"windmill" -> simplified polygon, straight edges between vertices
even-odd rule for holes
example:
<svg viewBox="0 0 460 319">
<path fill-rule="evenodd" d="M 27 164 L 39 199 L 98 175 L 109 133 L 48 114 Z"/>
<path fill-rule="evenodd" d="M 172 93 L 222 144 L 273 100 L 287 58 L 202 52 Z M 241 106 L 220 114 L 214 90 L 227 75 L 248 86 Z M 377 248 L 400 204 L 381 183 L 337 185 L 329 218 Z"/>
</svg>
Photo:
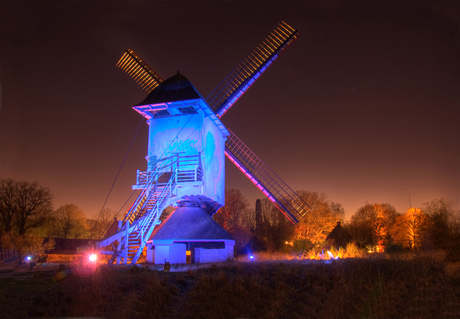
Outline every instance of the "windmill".
<svg viewBox="0 0 460 319">
<path fill-rule="evenodd" d="M 159 220 L 162 211 L 174 201 L 187 199 L 191 192 L 197 192 L 196 187 L 200 188 L 202 196 L 196 196 L 194 200 L 210 215 L 223 205 L 222 190 L 214 191 L 223 187 L 224 178 L 219 178 L 216 182 L 217 187 L 205 182 L 206 171 L 215 173 L 224 170 L 218 154 L 212 163 L 203 163 L 201 152 L 208 148 L 203 145 L 195 146 L 183 142 L 179 144 L 179 136 L 190 127 L 189 122 L 184 123 L 189 115 L 190 120 L 194 114 L 200 114 L 213 125 L 196 124 L 205 135 L 212 131 L 217 137 L 217 150 L 219 143 L 224 143 L 222 153 L 243 172 L 292 223 L 296 223 L 310 210 L 309 206 L 231 131 L 224 127 L 220 119 L 291 43 L 299 37 L 299 33 L 283 21 L 240 62 L 206 99 L 203 99 L 186 78 L 179 73 L 165 81 L 154 71 L 132 50 L 128 48 L 116 65 L 128 74 L 148 95 L 144 101 L 132 108 L 148 119 L 150 126 L 150 137 L 164 144 L 158 147 L 149 142 L 148 167 L 146 172 L 138 172 L 136 185 L 132 189 L 140 189 L 141 193 L 127 213 L 116 234 L 100 242 L 98 247 L 107 247 L 117 241 L 116 255 L 123 259 L 123 263 L 136 263 Z M 160 123 L 177 118 L 177 124 L 166 126 Z M 199 136 L 192 144 L 205 139 Z M 181 148 L 185 143 L 189 148 Z M 168 97 L 174 95 L 173 99 Z"/>
</svg>

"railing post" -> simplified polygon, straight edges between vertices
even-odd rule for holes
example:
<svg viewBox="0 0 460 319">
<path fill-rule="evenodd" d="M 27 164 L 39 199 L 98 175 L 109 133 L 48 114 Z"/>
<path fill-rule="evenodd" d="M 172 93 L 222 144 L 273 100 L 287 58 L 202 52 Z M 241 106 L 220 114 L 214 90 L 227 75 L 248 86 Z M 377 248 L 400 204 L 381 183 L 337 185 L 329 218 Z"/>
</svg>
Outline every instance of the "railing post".
<svg viewBox="0 0 460 319">
<path fill-rule="evenodd" d="M 127 264 L 128 251 L 129 243 L 129 219 L 127 219 L 125 225 L 125 234 L 124 241 L 123 258 L 124 259 L 123 262 L 125 264 Z"/>
<path fill-rule="evenodd" d="M 143 245 L 144 243 L 144 228 L 141 228 L 140 231 L 140 241 L 141 239 L 140 244 Z"/>
<path fill-rule="evenodd" d="M 116 263 L 118 266 L 121 262 L 121 256 L 118 254 L 117 253 Z M 121 249 L 121 241 L 122 240 L 118 241 L 116 247 L 118 253 Z"/>
<path fill-rule="evenodd" d="M 175 162 L 174 173 L 174 183 L 177 183 L 177 175 L 179 163 L 179 156 L 177 153 L 176 157 L 177 157 Z"/>
</svg>

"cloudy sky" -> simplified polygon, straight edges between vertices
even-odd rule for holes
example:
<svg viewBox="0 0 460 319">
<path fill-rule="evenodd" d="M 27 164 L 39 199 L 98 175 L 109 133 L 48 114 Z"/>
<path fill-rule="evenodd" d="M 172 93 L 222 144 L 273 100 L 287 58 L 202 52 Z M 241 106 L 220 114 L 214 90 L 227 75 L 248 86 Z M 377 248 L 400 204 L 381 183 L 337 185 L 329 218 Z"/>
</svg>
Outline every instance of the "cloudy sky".
<svg viewBox="0 0 460 319">
<path fill-rule="evenodd" d="M 207 96 L 243 57 L 248 53 L 282 20 L 299 30 L 301 36 L 262 76 L 222 119 L 240 138 L 294 190 L 304 189 L 326 193 L 330 200 L 342 204 L 348 218 L 364 203 L 391 203 L 400 213 L 409 208 L 409 193 L 415 207 L 435 198 L 446 197 L 458 210 L 460 198 L 460 1 L 354 1 L 350 0 L 284 1 L 167 1 L 1 1 L 0 9 L 0 178 L 35 181 L 50 188 L 55 196 L 54 207 L 73 202 L 89 215 L 94 215 L 102 208 L 128 150 L 132 146 L 105 207 L 118 211 L 128 199 L 125 211 L 133 200 L 131 186 L 135 183 L 136 169 L 146 169 L 147 127 L 145 122 L 134 140 L 141 118 L 131 107 L 146 98 L 144 92 L 115 65 L 125 49 L 131 48 L 165 79 L 179 71 L 189 79 L 203 96 Z M 227 188 L 239 188 L 253 206 L 256 199 L 264 196 L 227 160 Z"/>
</svg>

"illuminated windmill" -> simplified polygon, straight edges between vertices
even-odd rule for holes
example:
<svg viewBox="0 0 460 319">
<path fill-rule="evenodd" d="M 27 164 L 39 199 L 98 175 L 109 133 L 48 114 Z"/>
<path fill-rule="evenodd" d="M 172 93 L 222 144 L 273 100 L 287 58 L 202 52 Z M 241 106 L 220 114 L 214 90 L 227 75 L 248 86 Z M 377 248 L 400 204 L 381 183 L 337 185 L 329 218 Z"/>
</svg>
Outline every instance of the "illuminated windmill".
<svg viewBox="0 0 460 319">
<path fill-rule="evenodd" d="M 292 223 L 297 223 L 311 208 L 233 133 L 225 128 L 220 119 L 284 50 L 300 35 L 297 31 L 282 21 L 266 38 L 241 61 L 207 98 L 203 99 L 187 79 L 179 73 L 165 81 L 129 48 L 116 65 L 128 74 L 148 95 L 144 101 L 133 108 L 147 119 L 149 124 L 149 146 L 146 172 L 138 172 L 137 183 L 133 188 L 143 190 L 126 215 L 116 234 L 100 242 L 98 247 L 105 247 L 111 244 L 123 263 L 135 263 L 141 254 L 156 225 L 164 208 L 175 203 L 193 202 L 211 216 L 219 208 L 225 204 L 224 195 L 224 154 L 261 190 Z"/>
</svg>

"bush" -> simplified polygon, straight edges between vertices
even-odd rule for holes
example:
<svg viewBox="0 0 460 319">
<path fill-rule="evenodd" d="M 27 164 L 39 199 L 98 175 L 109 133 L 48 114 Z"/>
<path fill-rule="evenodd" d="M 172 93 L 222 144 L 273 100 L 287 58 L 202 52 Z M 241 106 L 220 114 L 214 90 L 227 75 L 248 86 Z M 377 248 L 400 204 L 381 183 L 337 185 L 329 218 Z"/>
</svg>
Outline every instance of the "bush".
<svg viewBox="0 0 460 319">
<path fill-rule="evenodd" d="M 314 248 L 316 248 L 315 246 L 310 240 L 306 239 L 304 239 L 294 240 L 292 248 L 295 253 L 301 253 L 305 251 L 309 251 Z"/>
<path fill-rule="evenodd" d="M 363 249 L 359 248 L 357 243 L 356 245 L 356 243 L 354 242 L 348 243 L 345 249 L 346 253 L 346 257 L 351 258 L 359 258 L 363 257 L 364 253 L 363 254 Z"/>
<path fill-rule="evenodd" d="M 21 265 L 23 256 L 28 255 L 38 256 L 43 254 L 47 250 L 53 249 L 55 245 L 54 239 L 50 239 L 45 242 L 45 239 L 40 237 L 25 237 L 17 234 L 9 233 L 4 233 L 0 239 L 0 244 L 2 248 L 6 255 L 11 255 L 18 256 L 19 262 Z"/>
</svg>

